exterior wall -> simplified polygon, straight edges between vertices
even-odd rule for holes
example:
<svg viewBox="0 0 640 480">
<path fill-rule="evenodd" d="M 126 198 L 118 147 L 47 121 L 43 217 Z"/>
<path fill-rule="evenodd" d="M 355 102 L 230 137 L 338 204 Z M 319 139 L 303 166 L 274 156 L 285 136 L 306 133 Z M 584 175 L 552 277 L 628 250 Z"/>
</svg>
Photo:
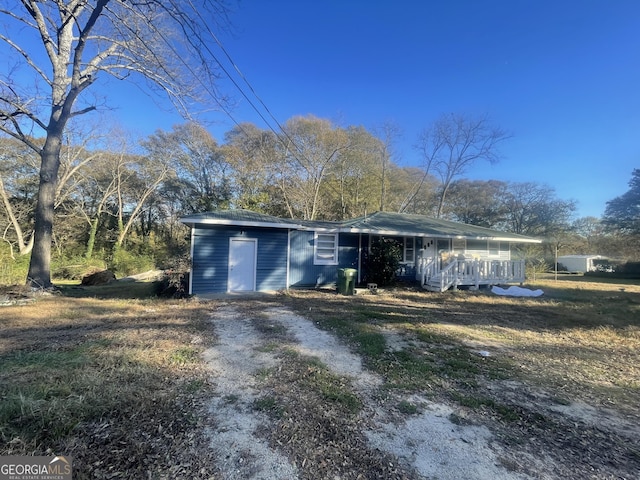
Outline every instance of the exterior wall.
<svg viewBox="0 0 640 480">
<path fill-rule="evenodd" d="M 284 229 L 228 227 L 218 226 L 212 227 L 200 226 L 193 231 L 193 243 L 191 289 L 193 294 L 218 293 L 227 292 L 227 287 L 229 264 L 229 251 L 230 237 L 257 238 L 256 290 L 261 291 L 277 290 L 286 288 L 287 268 L 288 231 Z"/>
<path fill-rule="evenodd" d="M 337 269 L 342 268 L 358 268 L 358 234 L 339 234 L 338 241 L 338 265 L 314 265 L 314 231 L 291 231 L 290 270 L 289 278 L 291 287 L 318 287 L 323 285 L 332 284 L 337 281 Z"/>
<path fill-rule="evenodd" d="M 333 284 L 337 281 L 337 269 L 342 268 L 352 268 L 359 269 L 359 247 L 364 251 L 368 250 L 370 237 L 366 234 L 351 234 L 341 233 L 338 237 L 338 265 L 314 265 L 314 246 L 315 232 L 270 228 L 258 228 L 231 226 L 208 226 L 200 225 L 192 232 L 192 260 L 191 293 L 196 294 L 228 292 L 229 256 L 230 239 L 235 237 L 257 239 L 256 291 L 270 291 L 293 287 L 307 288 Z M 510 260 L 509 242 L 500 242 L 498 250 L 490 251 L 486 240 L 469 240 L 461 252 L 465 257 L 498 260 Z M 398 273 L 399 279 L 416 280 L 415 262 L 404 264 Z M 453 244 L 449 239 L 431 239 L 435 241 L 434 250 L 438 256 L 451 251 Z M 416 257 L 423 245 L 423 239 L 418 236 L 415 240 L 414 251 Z M 360 269 L 358 278 L 363 280 L 367 273 Z"/>
<path fill-rule="evenodd" d="M 593 263 L 593 260 L 601 259 L 605 257 L 598 255 L 570 255 L 566 256 L 558 256 L 558 263 L 562 264 L 569 272 L 586 272 L 595 270 Z"/>
<path fill-rule="evenodd" d="M 508 242 L 495 242 L 498 249 L 489 250 L 489 243 L 485 240 L 468 240 L 466 243 L 466 248 L 464 253 L 465 257 L 496 260 L 510 260 L 510 246 Z"/>
</svg>

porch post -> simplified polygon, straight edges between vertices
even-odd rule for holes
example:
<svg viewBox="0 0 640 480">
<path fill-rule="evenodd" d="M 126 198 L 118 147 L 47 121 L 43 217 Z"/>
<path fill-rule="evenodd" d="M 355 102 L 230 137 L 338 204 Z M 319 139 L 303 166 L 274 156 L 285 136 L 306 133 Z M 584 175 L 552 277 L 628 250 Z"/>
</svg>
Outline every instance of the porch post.
<svg viewBox="0 0 640 480">
<path fill-rule="evenodd" d="M 475 285 L 475 289 L 478 290 L 479 289 L 480 279 L 480 263 L 478 259 L 474 260 L 474 268 L 475 272 L 474 273 Z"/>
</svg>

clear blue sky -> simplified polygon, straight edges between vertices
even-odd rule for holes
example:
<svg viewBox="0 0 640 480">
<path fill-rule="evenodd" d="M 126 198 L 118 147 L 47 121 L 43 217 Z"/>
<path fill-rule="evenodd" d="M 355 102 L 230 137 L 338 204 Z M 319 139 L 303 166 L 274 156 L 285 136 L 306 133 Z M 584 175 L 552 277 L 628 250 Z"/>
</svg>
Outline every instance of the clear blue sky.
<svg viewBox="0 0 640 480">
<path fill-rule="evenodd" d="M 514 135 L 502 147 L 503 158 L 498 165 L 479 164 L 467 174 L 467 178 L 542 183 L 555 187 L 558 197 L 578 201 L 578 216 L 601 216 L 607 201 L 626 192 L 633 168 L 640 168 L 640 0 L 451 0 L 379 0 L 240 0 L 230 15 L 233 32 L 221 32 L 218 38 L 273 115 L 282 123 L 292 116 L 311 114 L 336 121 L 340 125 L 374 127 L 392 119 L 405 131 L 394 160 L 401 165 L 418 165 L 419 157 L 412 147 L 419 132 L 442 113 L 488 114 L 494 122 Z M 126 121 L 152 131 L 156 128 L 169 129 L 178 119 L 172 116 L 144 115 L 137 104 L 131 113 L 123 102 L 120 112 Z M 233 112 L 235 120 L 267 127 L 232 85 L 225 82 L 222 88 L 240 102 Z M 214 118 L 220 123 L 211 130 L 219 140 L 234 123 L 222 114 Z"/>
</svg>

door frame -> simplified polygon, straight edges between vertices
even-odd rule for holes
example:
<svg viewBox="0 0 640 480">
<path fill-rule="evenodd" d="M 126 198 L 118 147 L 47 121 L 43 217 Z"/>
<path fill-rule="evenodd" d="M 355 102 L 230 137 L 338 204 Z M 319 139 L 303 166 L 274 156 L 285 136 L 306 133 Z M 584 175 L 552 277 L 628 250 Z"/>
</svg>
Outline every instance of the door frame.
<svg viewBox="0 0 640 480">
<path fill-rule="evenodd" d="M 231 292 L 235 291 L 239 292 L 246 291 L 256 291 L 257 275 L 257 264 L 258 238 L 230 237 L 229 240 L 228 271 L 227 284 L 227 292 Z M 231 279 L 233 267 L 231 262 L 233 245 L 234 242 L 243 242 L 252 243 L 254 246 L 254 256 L 252 266 L 251 290 L 231 290 Z"/>
</svg>

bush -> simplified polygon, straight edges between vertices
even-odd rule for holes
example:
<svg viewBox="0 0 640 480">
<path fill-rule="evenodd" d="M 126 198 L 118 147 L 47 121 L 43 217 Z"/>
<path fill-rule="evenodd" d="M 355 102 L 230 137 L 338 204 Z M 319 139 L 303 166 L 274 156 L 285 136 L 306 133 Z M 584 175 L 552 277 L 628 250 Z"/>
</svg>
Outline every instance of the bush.
<svg viewBox="0 0 640 480">
<path fill-rule="evenodd" d="M 366 280 L 368 282 L 376 283 L 381 286 L 390 285 L 394 280 L 402 258 L 402 250 L 400 246 L 396 241 L 389 239 L 383 239 L 373 243 L 370 250 L 366 255 L 364 259 L 364 264 Z"/>
<path fill-rule="evenodd" d="M 184 298 L 189 295 L 189 273 L 190 266 L 189 259 L 185 256 L 178 256 L 167 261 L 165 268 L 163 277 L 160 281 L 156 283 L 156 294 L 161 297 Z"/>
<path fill-rule="evenodd" d="M 119 277 L 127 276 L 155 269 L 155 262 L 153 257 L 149 255 L 137 255 L 119 247 L 114 253 L 108 269 L 112 270 Z"/>
<path fill-rule="evenodd" d="M 531 279 L 535 280 L 537 275 L 549 271 L 551 268 L 547 262 L 543 259 L 535 259 L 527 259 L 525 263 L 525 275 L 527 279 Z"/>
<path fill-rule="evenodd" d="M 640 276 L 640 262 L 627 262 L 627 263 L 619 265 L 615 268 L 616 273 L 622 273 L 628 275 Z"/>
<path fill-rule="evenodd" d="M 160 297 L 169 298 L 185 298 L 189 296 L 189 272 L 167 271 L 165 273 L 160 281 L 155 282 L 154 289 L 156 295 Z"/>
<path fill-rule="evenodd" d="M 76 280 L 80 280 L 86 275 L 99 270 L 103 270 L 107 267 L 105 261 L 99 258 L 86 259 L 84 256 L 73 256 L 71 257 L 53 257 L 51 263 L 51 275 L 53 279 Z"/>
<path fill-rule="evenodd" d="M 24 284 L 27 276 L 29 267 L 30 255 L 24 255 L 14 254 L 15 258 L 12 258 L 10 246 L 3 242 L 0 246 L 0 284 L 5 285 L 9 285 Z"/>
</svg>

